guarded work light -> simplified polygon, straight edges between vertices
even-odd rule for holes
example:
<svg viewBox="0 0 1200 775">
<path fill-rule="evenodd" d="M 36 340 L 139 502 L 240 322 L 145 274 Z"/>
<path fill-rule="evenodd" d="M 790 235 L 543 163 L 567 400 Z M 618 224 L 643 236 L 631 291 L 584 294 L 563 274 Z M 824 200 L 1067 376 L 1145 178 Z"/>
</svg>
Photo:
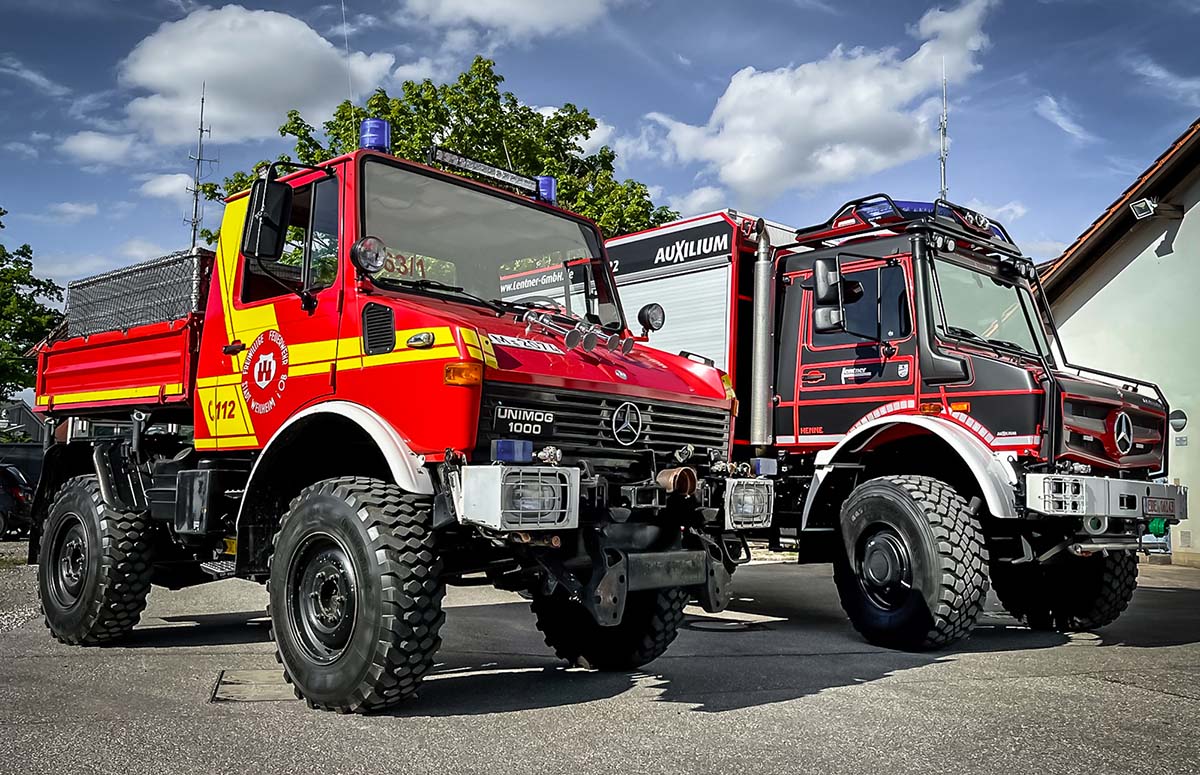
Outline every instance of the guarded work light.
<svg viewBox="0 0 1200 775">
<path fill-rule="evenodd" d="M 363 119 L 360 125 L 360 148 L 385 152 L 390 152 L 390 126 L 386 120 L 375 118 Z"/>
</svg>

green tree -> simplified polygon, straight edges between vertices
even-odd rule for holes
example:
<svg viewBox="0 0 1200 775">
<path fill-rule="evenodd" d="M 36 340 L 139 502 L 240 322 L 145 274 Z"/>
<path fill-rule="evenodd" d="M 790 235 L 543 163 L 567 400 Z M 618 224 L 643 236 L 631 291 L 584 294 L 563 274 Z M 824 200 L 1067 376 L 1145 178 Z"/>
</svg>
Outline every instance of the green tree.
<svg viewBox="0 0 1200 775">
<path fill-rule="evenodd" d="M 676 219 L 679 214 L 664 206 L 655 206 L 646 185 L 634 180 L 617 180 L 614 166 L 616 155 L 607 145 L 586 156 L 579 142 L 597 128 L 597 122 L 586 110 L 569 103 L 551 113 L 541 113 L 501 88 L 504 78 L 495 72 L 495 62 L 480 56 L 453 82 L 436 86 L 431 80 L 403 82 L 398 97 L 378 88 L 361 107 L 344 100 L 319 131 L 295 110 L 289 111 L 279 134 L 295 139 L 295 160 L 313 165 L 358 148 L 359 125 L 364 118 L 384 118 L 392 127 L 391 153 L 420 162 L 434 141 L 453 151 L 526 175 L 548 174 L 558 178 L 559 205 L 598 222 L 607 238 L 648 228 Z M 263 160 L 250 173 L 236 172 L 219 185 L 209 183 L 204 192 L 209 198 L 217 199 L 247 188 L 267 162 Z"/>
<path fill-rule="evenodd" d="M 44 302 L 62 302 L 62 288 L 51 280 L 36 277 L 33 273 L 33 249 L 26 243 L 11 252 L 0 242 L 0 398 L 7 398 L 19 390 L 34 385 L 35 361 L 25 354 L 48 334 L 61 320 L 61 314 Z M 8 213 L 0 207 L 0 218 Z M 0 220 L 0 230 L 5 224 Z"/>
</svg>

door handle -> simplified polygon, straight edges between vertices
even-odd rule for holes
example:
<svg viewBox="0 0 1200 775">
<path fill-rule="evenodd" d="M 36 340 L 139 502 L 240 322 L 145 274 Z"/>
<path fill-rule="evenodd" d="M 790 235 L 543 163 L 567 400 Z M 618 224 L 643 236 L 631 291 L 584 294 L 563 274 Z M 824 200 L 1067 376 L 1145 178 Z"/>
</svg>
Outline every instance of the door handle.
<svg viewBox="0 0 1200 775">
<path fill-rule="evenodd" d="M 802 382 L 805 384 L 818 384 L 825 381 L 827 375 L 822 371 L 807 371 L 802 374 Z"/>
<path fill-rule="evenodd" d="M 223 353 L 230 356 L 238 354 L 246 349 L 246 345 L 240 341 L 235 341 L 221 348 Z"/>
</svg>

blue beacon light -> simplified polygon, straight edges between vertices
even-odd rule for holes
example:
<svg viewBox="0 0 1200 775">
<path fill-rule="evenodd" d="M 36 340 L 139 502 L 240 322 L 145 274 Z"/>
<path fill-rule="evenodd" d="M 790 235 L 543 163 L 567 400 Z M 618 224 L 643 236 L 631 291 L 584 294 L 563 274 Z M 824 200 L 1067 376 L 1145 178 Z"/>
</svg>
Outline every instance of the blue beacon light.
<svg viewBox="0 0 1200 775">
<path fill-rule="evenodd" d="M 390 126 L 386 120 L 375 118 L 363 119 L 360 125 L 360 148 L 385 152 L 390 152 Z"/>
<path fill-rule="evenodd" d="M 556 204 L 557 200 L 557 181 L 555 177 L 546 175 L 536 176 L 538 192 L 538 199 L 551 204 Z"/>
</svg>

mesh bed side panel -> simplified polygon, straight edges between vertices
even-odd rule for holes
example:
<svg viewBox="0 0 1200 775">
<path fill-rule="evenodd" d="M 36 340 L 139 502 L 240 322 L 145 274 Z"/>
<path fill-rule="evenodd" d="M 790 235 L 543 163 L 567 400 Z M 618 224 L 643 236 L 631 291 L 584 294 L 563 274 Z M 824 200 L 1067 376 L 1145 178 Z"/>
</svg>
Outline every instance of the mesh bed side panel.
<svg viewBox="0 0 1200 775">
<path fill-rule="evenodd" d="M 201 286 L 214 254 L 204 250 L 176 252 L 162 257 L 69 283 L 66 310 L 67 334 L 72 337 L 106 331 L 125 330 L 138 325 L 175 320 L 200 311 Z"/>
</svg>

